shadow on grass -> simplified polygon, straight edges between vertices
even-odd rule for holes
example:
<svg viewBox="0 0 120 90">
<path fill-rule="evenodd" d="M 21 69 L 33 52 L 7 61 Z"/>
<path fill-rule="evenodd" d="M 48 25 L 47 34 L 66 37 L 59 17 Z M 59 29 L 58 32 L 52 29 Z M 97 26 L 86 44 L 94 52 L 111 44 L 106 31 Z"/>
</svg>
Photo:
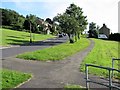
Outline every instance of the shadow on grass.
<svg viewBox="0 0 120 90">
<path fill-rule="evenodd" d="M 8 42 L 7 44 L 12 45 L 21 45 L 28 44 L 30 42 L 27 40 L 23 40 L 11 39 L 5 39 L 12 42 Z"/>
<path fill-rule="evenodd" d="M 11 36 L 6 36 L 8 37 L 17 39 L 18 38 L 25 39 L 23 37 Z"/>
<path fill-rule="evenodd" d="M 67 38 L 53 38 L 49 39 L 42 41 L 43 40 L 39 41 L 33 41 L 31 44 L 29 40 L 22 40 L 10 39 L 6 39 L 12 42 L 10 44 L 9 42 L 6 44 L 14 45 L 27 46 L 52 46 L 56 45 L 61 44 L 67 41 Z"/>
<path fill-rule="evenodd" d="M 30 37 L 30 35 L 21 35 L 24 37 Z"/>
</svg>

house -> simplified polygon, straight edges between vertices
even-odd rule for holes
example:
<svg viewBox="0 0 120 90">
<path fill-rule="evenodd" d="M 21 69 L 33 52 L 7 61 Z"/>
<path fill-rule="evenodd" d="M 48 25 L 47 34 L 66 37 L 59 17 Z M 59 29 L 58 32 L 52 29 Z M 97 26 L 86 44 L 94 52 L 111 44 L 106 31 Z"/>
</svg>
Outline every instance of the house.
<svg viewBox="0 0 120 90">
<path fill-rule="evenodd" d="M 37 22 L 38 26 L 41 25 L 44 27 L 43 30 L 45 34 L 50 34 L 50 27 L 51 27 L 53 26 L 41 19 L 38 19 Z"/>
<path fill-rule="evenodd" d="M 99 38 L 109 38 L 110 33 L 110 29 L 108 28 L 107 27 L 104 23 L 103 26 L 100 28 L 98 34 L 99 32 L 98 37 Z"/>
</svg>

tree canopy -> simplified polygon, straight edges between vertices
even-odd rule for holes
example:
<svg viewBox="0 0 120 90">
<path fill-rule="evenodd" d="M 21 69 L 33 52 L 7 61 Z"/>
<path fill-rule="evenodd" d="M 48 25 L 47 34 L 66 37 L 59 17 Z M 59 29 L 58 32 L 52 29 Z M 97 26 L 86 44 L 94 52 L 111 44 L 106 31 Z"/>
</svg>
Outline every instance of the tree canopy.
<svg viewBox="0 0 120 90">
<path fill-rule="evenodd" d="M 21 30 L 26 29 L 24 30 L 29 31 L 30 29 L 30 25 L 31 23 L 31 31 L 34 33 L 38 33 L 41 31 L 39 30 L 43 31 L 40 29 L 44 29 L 43 28 L 43 26 L 41 25 L 42 28 L 39 28 L 36 26 L 38 25 L 37 20 L 41 19 L 40 18 L 34 15 L 30 14 L 31 15 L 26 15 L 26 17 L 25 17 L 22 15 L 21 15 L 15 11 L 13 10 L 0 8 L 0 10 L 2 13 L 2 27 L 6 27 L 5 28 L 9 26 L 10 29 L 19 30 Z"/>
<path fill-rule="evenodd" d="M 24 16 L 17 13 L 16 11 L 8 9 L 4 9 L 0 8 L 0 10 L 2 13 L 2 25 L 12 26 L 14 30 L 15 29 L 22 29 L 23 28 L 23 24 L 25 20 L 25 17 Z"/>
<path fill-rule="evenodd" d="M 31 32 L 37 33 L 38 29 L 37 24 L 37 19 L 38 19 L 35 15 L 29 14 L 31 15 L 26 15 L 26 19 L 23 25 L 26 30 L 30 30 L 31 27 Z"/>
<path fill-rule="evenodd" d="M 89 34 L 89 37 L 98 38 L 98 34 L 99 26 L 97 25 L 96 27 L 96 23 L 92 22 L 90 23 L 89 24 L 89 32 L 88 30 Z"/>
<path fill-rule="evenodd" d="M 70 4 L 70 5 L 63 14 L 59 14 L 53 18 L 53 21 L 57 21 L 58 22 L 60 27 L 61 27 L 61 32 L 68 34 L 69 38 L 69 39 L 71 43 L 74 42 L 73 36 L 74 37 L 75 35 L 75 41 L 77 41 L 77 38 L 80 39 L 80 33 L 85 30 L 88 23 L 87 22 L 87 18 L 86 20 L 87 17 L 83 15 L 83 13 L 82 8 L 79 7 L 74 4 Z"/>
</svg>

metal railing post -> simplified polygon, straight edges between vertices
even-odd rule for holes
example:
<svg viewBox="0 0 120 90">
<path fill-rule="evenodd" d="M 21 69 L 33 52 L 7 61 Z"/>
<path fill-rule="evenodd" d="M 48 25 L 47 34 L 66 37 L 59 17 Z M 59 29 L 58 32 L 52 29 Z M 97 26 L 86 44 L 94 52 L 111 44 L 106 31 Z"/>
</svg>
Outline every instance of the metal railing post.
<svg viewBox="0 0 120 90">
<path fill-rule="evenodd" d="M 85 76 L 87 77 L 85 79 L 86 79 L 86 89 L 88 89 L 89 90 L 90 89 L 90 85 L 89 84 L 91 81 L 92 83 L 100 84 L 100 85 L 103 85 L 109 88 L 109 90 L 112 90 L 112 88 L 115 88 L 120 90 L 120 87 L 113 84 L 113 82 L 112 82 L 112 72 L 111 71 L 116 71 L 116 72 L 120 73 L 120 70 L 117 69 L 111 68 L 110 67 L 103 67 L 103 66 L 92 65 L 92 64 L 85 64 Z M 96 82 L 97 81 L 91 80 L 89 79 L 88 73 L 89 73 L 89 70 L 88 67 L 90 66 L 90 67 L 101 68 L 101 69 L 105 69 L 108 70 L 108 79 L 109 79 L 109 81 L 108 84 L 100 83 L 100 82 Z M 120 60 L 120 59 L 114 59 L 114 60 Z M 114 61 L 113 62 L 114 62 Z M 114 64 L 114 63 L 113 63 Z"/>
<path fill-rule="evenodd" d="M 112 83 L 111 74 L 111 70 L 109 68 L 109 89 L 112 90 Z M 113 70 L 112 69 L 112 71 L 113 71 Z"/>
<path fill-rule="evenodd" d="M 88 77 L 88 67 L 86 63 L 85 68 L 86 80 L 86 88 L 89 90 L 89 86 Z"/>
<path fill-rule="evenodd" d="M 113 69 L 114 69 L 114 58 L 112 58 L 112 69 Z M 113 70 L 112 71 L 112 79 L 114 76 Z"/>
</svg>

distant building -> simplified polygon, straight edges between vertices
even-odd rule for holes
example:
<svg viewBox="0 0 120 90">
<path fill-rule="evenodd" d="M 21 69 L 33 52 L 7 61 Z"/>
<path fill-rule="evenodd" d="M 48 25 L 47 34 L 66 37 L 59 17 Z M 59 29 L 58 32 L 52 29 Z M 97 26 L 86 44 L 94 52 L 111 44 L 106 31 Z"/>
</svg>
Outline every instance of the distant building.
<svg viewBox="0 0 120 90">
<path fill-rule="evenodd" d="M 45 26 L 44 27 L 43 30 L 45 34 L 50 34 L 50 27 L 52 27 L 52 25 L 48 23 L 41 19 L 38 19 L 37 22 L 38 26 L 41 25 Z"/>
<path fill-rule="evenodd" d="M 107 27 L 104 23 L 103 25 L 99 30 L 98 38 L 109 38 L 110 33 L 110 29 L 108 28 Z"/>
</svg>

